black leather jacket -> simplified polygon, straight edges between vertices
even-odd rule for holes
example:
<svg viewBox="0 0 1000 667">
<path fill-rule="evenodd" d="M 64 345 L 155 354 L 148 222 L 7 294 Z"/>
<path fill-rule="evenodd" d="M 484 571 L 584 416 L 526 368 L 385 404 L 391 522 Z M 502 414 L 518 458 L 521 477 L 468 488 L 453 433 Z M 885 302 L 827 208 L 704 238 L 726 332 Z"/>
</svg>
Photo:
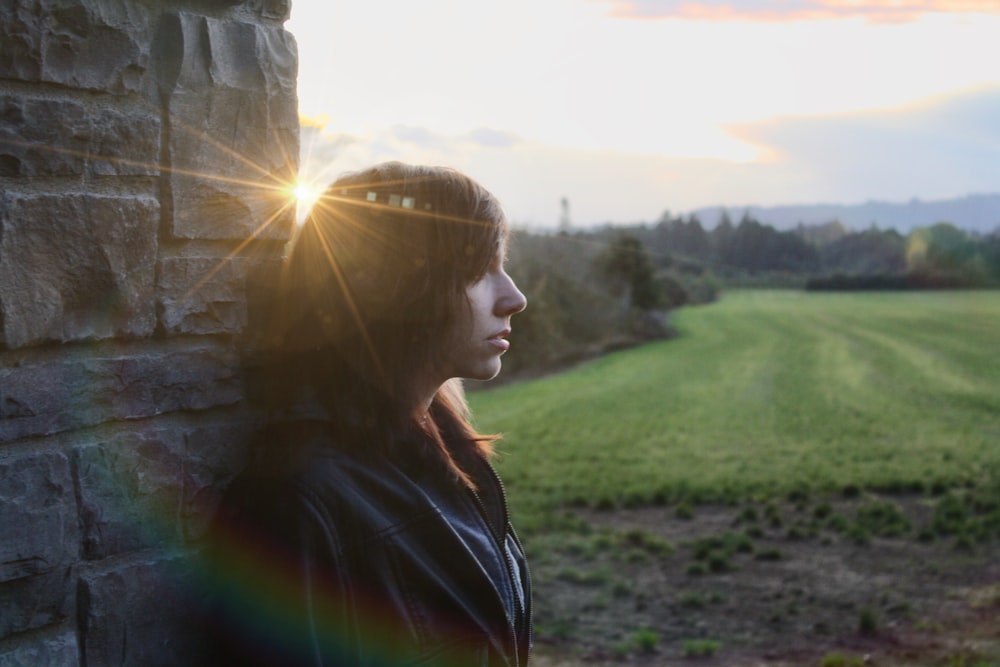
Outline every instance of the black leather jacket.
<svg viewBox="0 0 1000 667">
<path fill-rule="evenodd" d="M 502 485 L 489 463 L 473 473 L 479 490 L 476 494 L 432 470 L 406 471 L 386 459 L 373 457 L 362 462 L 331 447 L 312 449 L 297 474 L 275 480 L 242 479 L 231 488 L 211 532 L 216 601 L 208 628 L 211 635 L 211 665 L 364 666 L 430 665 L 446 667 L 498 666 L 521 667 L 527 664 L 532 641 L 529 575 L 522 548 L 510 525 Z"/>
</svg>

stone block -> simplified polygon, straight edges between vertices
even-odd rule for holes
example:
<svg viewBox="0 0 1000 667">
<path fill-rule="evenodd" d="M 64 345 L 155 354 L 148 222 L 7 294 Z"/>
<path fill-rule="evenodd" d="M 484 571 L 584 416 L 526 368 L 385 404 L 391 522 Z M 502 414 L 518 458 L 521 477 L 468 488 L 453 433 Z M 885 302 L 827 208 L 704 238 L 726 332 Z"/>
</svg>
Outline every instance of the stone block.
<svg viewBox="0 0 1000 667">
<path fill-rule="evenodd" d="M 260 424 L 247 419 L 231 423 L 206 425 L 196 428 L 185 434 L 185 459 L 184 498 L 181 512 L 183 536 L 187 541 L 195 541 L 202 537 L 217 508 L 225 489 L 235 476 L 245 467 L 250 443 Z"/>
<path fill-rule="evenodd" d="M 298 159 L 298 126 L 296 93 L 297 53 L 293 38 L 281 28 L 182 13 L 164 18 L 160 33 L 161 96 L 172 119 L 167 148 L 169 153 L 172 232 L 175 237 L 209 239 L 288 238 L 294 223 L 294 209 L 290 191 Z"/>
<path fill-rule="evenodd" d="M 73 88 L 123 94 L 139 92 L 150 65 L 151 21 L 144 3 L 128 2 L 124 0 L 84 0 L 74 3 L 57 0 L 24 0 L 13 3 L 13 7 L 0 13 L 0 66 L 6 78 L 28 82 L 45 82 Z"/>
<path fill-rule="evenodd" d="M 83 105 L 71 101 L 35 100 L 21 98 L 0 94 L 0 176 L 78 176 L 84 173 L 90 126 Z"/>
<path fill-rule="evenodd" d="M 196 347 L 176 345 L 166 349 L 144 350 L 126 349 L 117 354 L 93 351 L 91 357 L 50 359 L 0 365 L 0 442 L 28 437 L 54 434 L 73 429 L 120 420 L 140 419 L 173 412 L 200 410 L 239 403 L 242 396 L 242 387 L 237 372 L 237 360 L 232 350 L 222 345 L 203 344 Z"/>
<path fill-rule="evenodd" d="M 88 152 L 88 162 L 91 168 L 90 173 L 96 176 L 139 176 L 159 174 L 160 124 L 159 117 L 140 110 L 132 111 L 120 111 L 112 109 L 103 109 L 91 115 L 91 131 Z"/>
<path fill-rule="evenodd" d="M 290 16 L 291 10 L 291 0 L 258 0 L 260 3 L 260 13 L 264 18 L 277 20 L 282 22 L 287 20 Z"/>
<path fill-rule="evenodd" d="M 0 536 L 0 581 L 8 581 L 45 573 L 66 567 L 75 562 L 79 553 L 79 530 L 77 524 L 77 503 L 69 461 L 65 454 L 56 452 L 21 455 L 0 460 Z"/>
<path fill-rule="evenodd" d="M 51 341 L 149 336 L 156 323 L 153 294 L 159 206 L 153 197 L 116 197 L 76 194 L 60 196 L 6 193 L 0 196 L 0 318 L 3 328 L 0 339 L 10 349 Z"/>
<path fill-rule="evenodd" d="M 76 667 L 79 663 L 79 653 L 75 630 L 57 632 L 50 637 L 34 638 L 30 641 L 11 641 L 0 644 L 0 667 L 34 667 L 45 666 Z"/>
<path fill-rule="evenodd" d="M 152 559 L 124 565 L 108 571 L 87 574 L 81 577 L 79 597 L 80 641 L 83 663 L 90 667 L 151 667 L 196 664 L 199 624 L 191 618 L 200 600 L 188 558 L 179 555 L 171 558 Z"/>
<path fill-rule="evenodd" d="M 157 430 L 119 434 L 105 442 L 90 444 L 79 448 L 73 453 L 80 500 L 80 521 L 84 559 L 95 560 L 126 552 L 177 542 L 179 534 L 178 518 L 181 503 L 185 466 L 183 458 L 183 438 L 175 430 Z"/>
<path fill-rule="evenodd" d="M 75 601 L 76 579 L 73 568 L 63 567 L 42 574 L 0 583 L 0 639 L 31 630 L 58 624 L 72 617 L 75 613 Z M 39 662 L 33 664 L 63 664 Z"/>
<path fill-rule="evenodd" d="M 245 282 L 248 260 L 241 257 L 228 257 L 169 257 L 161 259 L 158 277 L 157 289 L 160 308 L 160 323 L 164 330 L 171 334 L 182 333 L 203 334 L 240 332 L 246 324 Z"/>
<path fill-rule="evenodd" d="M 86 174 L 113 176 L 155 175 L 158 171 L 160 129 L 159 118 L 147 110 L 126 112 L 104 107 L 93 109 L 72 99 L 37 99 L 0 94 L 0 176 L 16 177 L 51 176 L 80 176 Z"/>
</svg>

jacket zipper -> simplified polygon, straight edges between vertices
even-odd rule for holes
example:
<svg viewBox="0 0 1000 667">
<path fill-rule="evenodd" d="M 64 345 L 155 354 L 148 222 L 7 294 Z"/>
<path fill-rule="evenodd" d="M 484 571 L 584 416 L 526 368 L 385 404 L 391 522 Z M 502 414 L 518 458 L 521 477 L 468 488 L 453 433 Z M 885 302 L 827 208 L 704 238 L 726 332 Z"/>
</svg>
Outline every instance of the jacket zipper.
<svg viewBox="0 0 1000 667">
<path fill-rule="evenodd" d="M 502 532 L 496 530 L 491 521 L 484 502 L 477 492 L 469 489 L 500 551 L 512 586 L 516 586 L 515 579 L 515 574 L 506 545 L 506 537 L 509 532 L 521 553 L 524 554 L 524 550 L 510 522 L 505 489 L 502 481 L 491 464 L 486 461 L 486 466 L 490 473 L 500 492 L 504 528 Z M 519 616 L 522 622 L 528 624 L 529 634 L 528 641 L 531 641 L 530 621 L 527 609 L 527 597 L 530 593 L 527 586 L 521 585 L 522 593 L 525 599 L 523 604 L 515 589 L 513 597 L 516 609 L 516 615 L 511 625 L 511 635 L 514 652 L 515 664 L 520 665 L 520 645 L 518 641 L 517 622 Z M 526 558 L 524 562 L 524 580 L 528 581 L 530 577 Z"/>
</svg>

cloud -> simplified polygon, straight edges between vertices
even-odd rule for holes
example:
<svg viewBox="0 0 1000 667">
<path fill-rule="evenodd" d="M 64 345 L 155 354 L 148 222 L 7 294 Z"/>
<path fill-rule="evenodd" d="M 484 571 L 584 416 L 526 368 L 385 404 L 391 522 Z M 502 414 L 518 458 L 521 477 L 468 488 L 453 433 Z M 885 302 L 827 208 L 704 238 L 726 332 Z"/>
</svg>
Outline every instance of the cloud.
<svg viewBox="0 0 1000 667">
<path fill-rule="evenodd" d="M 996 190 L 996 167 L 1000 162 L 1000 85 L 940 98 L 905 108 L 825 116 L 778 119 L 730 128 L 741 139 L 759 146 L 772 156 L 772 164 L 800 174 L 810 184 L 809 189 L 824 198 L 842 201 L 851 197 L 850 193 L 867 193 L 868 197 L 903 199 L 944 197 Z"/>
<path fill-rule="evenodd" d="M 399 126 L 364 136 L 323 134 L 314 128 L 304 129 L 303 140 L 317 138 L 323 145 L 313 150 L 312 168 L 332 176 L 387 160 L 448 165 L 467 172 L 500 197 L 511 220 L 517 225 L 555 228 L 559 218 L 561 197 L 571 201 L 574 225 L 654 221 L 666 208 L 676 213 L 709 206 L 727 206 L 736 211 L 747 205 L 768 206 L 824 202 L 854 203 L 872 199 L 898 201 L 960 197 L 974 192 L 996 192 L 996 165 L 1000 163 L 1000 85 L 927 101 L 920 105 L 882 111 L 784 118 L 729 127 L 731 135 L 757 146 L 770 158 L 762 163 L 575 148 L 524 139 L 497 130 L 481 130 L 451 135 L 419 127 Z"/>
<path fill-rule="evenodd" d="M 478 128 L 462 136 L 462 138 L 470 142 L 485 148 L 511 148 L 522 140 L 514 133 L 500 131 L 487 128 Z"/>
<path fill-rule="evenodd" d="M 611 16 L 630 19 L 661 19 L 670 18 L 717 21 L 753 21 L 776 22 L 849 18 L 864 18 L 871 22 L 909 22 L 929 13 L 977 13 L 1000 14 L 1000 0 L 741 0 L 596 0 L 611 5 Z"/>
</svg>

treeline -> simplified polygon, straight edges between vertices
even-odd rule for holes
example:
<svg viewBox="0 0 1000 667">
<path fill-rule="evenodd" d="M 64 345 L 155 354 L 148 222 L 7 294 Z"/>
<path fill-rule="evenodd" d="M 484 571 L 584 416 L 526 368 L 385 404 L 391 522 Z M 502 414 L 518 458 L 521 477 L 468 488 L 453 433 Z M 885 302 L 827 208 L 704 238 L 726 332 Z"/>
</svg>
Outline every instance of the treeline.
<svg viewBox="0 0 1000 667">
<path fill-rule="evenodd" d="M 674 217 L 666 212 L 657 223 L 548 234 L 516 230 L 511 241 L 509 270 L 529 299 L 529 308 L 515 319 L 514 345 L 505 358 L 505 378 L 545 371 L 643 340 L 671 335 L 668 312 L 675 307 L 712 301 L 723 287 L 746 286 L 821 289 L 908 289 L 992 287 L 1000 286 L 1000 230 L 985 236 L 970 234 L 944 222 L 903 235 L 891 229 L 851 231 L 838 222 L 781 232 L 746 215 L 736 224 L 724 212 L 717 226 L 707 231 L 696 216 Z"/>
<path fill-rule="evenodd" d="M 656 225 L 638 226 L 621 232 L 635 235 L 654 253 L 663 253 L 681 256 L 709 268 L 727 285 L 748 283 L 777 286 L 782 285 L 807 287 L 811 282 L 830 285 L 841 282 L 846 286 L 865 283 L 863 277 L 873 278 L 889 288 L 968 287 L 991 287 L 1000 283 L 1000 230 L 989 235 L 970 234 L 944 222 L 916 230 L 905 236 L 892 229 L 881 230 L 874 226 L 866 230 L 852 232 L 839 222 L 778 232 L 745 214 L 737 225 L 723 212 L 719 225 L 707 232 L 696 217 L 672 218 L 666 213 Z"/>
</svg>

